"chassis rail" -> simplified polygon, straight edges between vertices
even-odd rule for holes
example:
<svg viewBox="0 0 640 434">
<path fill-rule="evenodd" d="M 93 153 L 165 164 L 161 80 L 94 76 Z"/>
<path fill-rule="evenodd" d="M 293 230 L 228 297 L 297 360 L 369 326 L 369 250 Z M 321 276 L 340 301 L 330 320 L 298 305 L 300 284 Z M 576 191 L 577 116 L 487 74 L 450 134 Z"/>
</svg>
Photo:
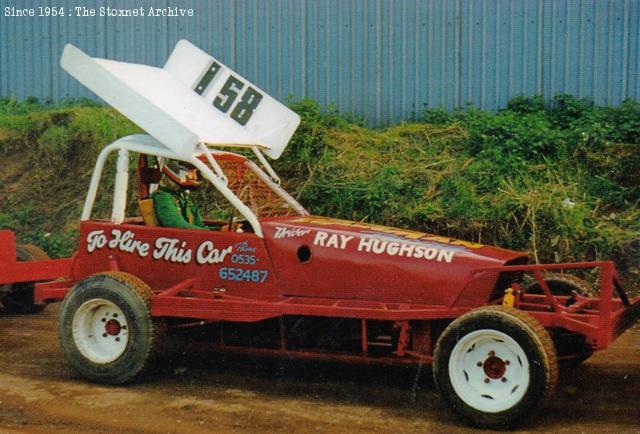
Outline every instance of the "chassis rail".
<svg viewBox="0 0 640 434">
<path fill-rule="evenodd" d="M 519 272 L 532 274 L 542 288 L 543 294 L 525 294 L 517 283 L 512 284 L 515 295 L 515 306 L 529 313 L 547 328 L 561 328 L 584 335 L 588 343 L 596 350 L 604 349 L 619 335 L 640 317 L 640 295 L 631 300 L 621 285 L 613 261 L 558 264 L 517 265 L 489 267 L 472 271 L 470 281 L 486 273 L 494 274 Z M 282 297 L 267 299 L 243 298 L 203 288 L 199 278 L 191 278 L 156 293 L 151 306 L 152 316 L 159 317 L 186 318 L 209 321 L 253 322 L 290 315 L 348 318 L 368 320 L 411 321 L 424 321 L 440 319 L 453 319 L 473 309 L 473 307 L 451 305 L 447 306 L 409 303 L 389 303 L 370 301 L 296 297 Z M 553 295 L 544 280 L 543 270 L 598 269 L 600 276 L 600 290 L 598 296 L 588 297 L 577 295 L 571 297 Z M 36 284 L 34 297 L 38 304 L 62 300 L 73 283 L 70 279 Z M 501 297 L 487 304 L 502 304 Z"/>
</svg>

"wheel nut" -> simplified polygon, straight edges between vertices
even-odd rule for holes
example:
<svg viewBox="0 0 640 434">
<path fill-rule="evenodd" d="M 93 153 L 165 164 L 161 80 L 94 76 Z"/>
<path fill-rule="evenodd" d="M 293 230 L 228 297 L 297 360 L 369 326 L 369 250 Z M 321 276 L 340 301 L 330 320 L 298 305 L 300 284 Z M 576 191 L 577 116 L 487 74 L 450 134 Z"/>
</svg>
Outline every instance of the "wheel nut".
<svg viewBox="0 0 640 434">
<path fill-rule="evenodd" d="M 507 382 L 507 381 L 506 377 L 502 377 L 501 380 L 503 383 Z"/>
<path fill-rule="evenodd" d="M 102 318 L 101 321 L 101 322 L 105 323 L 106 322 L 106 318 Z"/>
<path fill-rule="evenodd" d="M 508 366 L 510 363 L 510 361 L 509 360 L 506 360 L 505 359 L 504 364 Z"/>
<path fill-rule="evenodd" d="M 477 366 L 480 367 L 484 366 L 483 365 L 483 363 L 481 362 L 477 362 Z"/>
<path fill-rule="evenodd" d="M 117 336 L 115 339 L 116 342 L 119 342 L 120 340 L 119 336 L 118 338 Z"/>
<path fill-rule="evenodd" d="M 107 333 L 103 333 L 102 336 L 106 338 L 108 336 Z"/>
<path fill-rule="evenodd" d="M 484 383 L 489 383 L 490 381 L 490 379 L 489 378 L 485 378 L 484 381 Z"/>
<path fill-rule="evenodd" d="M 487 354 L 492 357 L 495 356 L 495 351 L 491 351 Z"/>
</svg>

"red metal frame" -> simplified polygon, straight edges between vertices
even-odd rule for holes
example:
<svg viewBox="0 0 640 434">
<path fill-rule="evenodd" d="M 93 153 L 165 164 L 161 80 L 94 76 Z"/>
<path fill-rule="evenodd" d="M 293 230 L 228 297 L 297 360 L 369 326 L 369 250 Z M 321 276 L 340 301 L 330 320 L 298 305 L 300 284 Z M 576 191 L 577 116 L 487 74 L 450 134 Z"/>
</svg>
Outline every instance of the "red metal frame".
<svg viewBox="0 0 640 434">
<path fill-rule="evenodd" d="M 449 305 L 432 305 L 416 303 L 396 303 L 361 300 L 349 300 L 315 297 L 277 296 L 254 298 L 231 295 L 217 288 L 207 289 L 200 278 L 190 277 L 157 292 L 151 303 L 151 314 L 156 317 L 182 318 L 206 321 L 252 322 L 287 316 L 305 316 L 360 319 L 362 326 L 362 353 L 343 355 L 320 351 L 292 351 L 287 349 L 284 322 L 280 321 L 281 344 L 279 349 L 226 347 L 222 341 L 218 346 L 222 349 L 259 354 L 296 354 L 303 357 L 377 361 L 381 363 L 390 363 L 383 357 L 369 357 L 366 335 L 367 320 L 396 321 L 400 338 L 395 354 L 401 359 L 398 363 L 431 362 L 432 338 L 430 333 L 411 331 L 411 324 L 429 325 L 432 320 L 451 320 L 469 311 L 475 307 L 457 306 L 455 298 Z M 469 283 L 481 274 L 512 273 L 531 273 L 542 288 L 543 294 L 523 294 L 516 283 L 516 307 L 528 312 L 547 328 L 555 327 L 582 334 L 594 350 L 604 349 L 623 331 L 627 317 L 640 315 L 640 295 L 630 301 L 623 290 L 612 262 L 582 262 L 566 264 L 511 265 L 479 268 L 470 272 Z M 565 306 L 568 296 L 554 296 L 544 281 L 543 270 L 595 269 L 600 271 L 600 297 L 577 296 L 573 304 Z M 24 276 L 43 278 L 71 275 L 72 259 L 17 263 L 17 267 L 0 275 L 9 280 L 14 279 L 26 280 Z M 35 299 L 38 304 L 62 300 L 74 282 L 73 278 L 37 283 L 35 290 Z M 110 256 L 109 267 L 119 269 L 118 263 Z M 498 298 L 488 304 L 499 304 L 502 300 Z"/>
<path fill-rule="evenodd" d="M 27 262 L 15 262 L 15 237 L 11 231 L 0 231 L 0 283 L 35 282 L 34 300 L 40 304 L 62 300 L 74 284 L 96 273 L 111 270 L 132 273 L 145 282 L 156 292 L 150 306 L 152 316 L 195 321 L 244 323 L 279 319 L 280 348 L 276 350 L 253 348 L 254 352 L 289 354 L 285 321 L 288 316 L 353 319 L 361 321 L 361 353 L 345 355 L 347 359 L 371 359 L 367 333 L 368 321 L 387 321 L 395 325 L 396 343 L 393 353 L 401 361 L 429 362 L 442 325 L 478 307 L 503 303 L 505 285 L 513 285 L 516 307 L 528 312 L 547 328 L 559 328 L 584 335 L 588 344 L 595 350 L 607 347 L 640 312 L 640 296 L 630 301 L 623 290 L 612 262 L 525 265 L 527 258 L 524 253 L 412 231 L 308 215 L 275 215 L 259 219 L 263 238 L 251 232 L 224 231 L 212 221 L 210 231 L 145 226 L 140 218 L 130 218 L 119 224 L 95 220 L 81 221 L 79 249 L 73 258 Z M 600 274 L 600 293 L 598 297 L 554 296 L 545 282 L 543 271 L 596 268 Z M 531 274 L 542 290 L 542 294 L 524 294 L 517 283 L 525 272 Z M 332 352 L 303 351 L 300 356 L 340 358 Z M 246 161 L 242 156 L 222 154 L 221 163 Z M 233 170 L 247 169 L 237 164 Z"/>
<path fill-rule="evenodd" d="M 543 291 L 543 295 L 519 294 L 517 306 L 526 311 L 537 319 L 545 328 L 556 327 L 583 334 L 591 345 L 597 350 L 606 348 L 624 329 L 624 321 L 626 317 L 640 314 L 640 295 L 630 301 L 620 282 L 613 262 L 607 261 L 557 264 L 544 264 L 500 267 L 489 267 L 482 270 L 487 272 L 496 271 L 519 271 L 532 273 Z M 569 297 L 553 296 L 541 271 L 579 269 L 593 269 L 598 268 L 600 275 L 600 284 L 599 297 L 585 297 L 577 295 L 576 302 L 568 306 L 561 304 Z M 616 290 L 617 297 L 613 297 Z"/>
</svg>

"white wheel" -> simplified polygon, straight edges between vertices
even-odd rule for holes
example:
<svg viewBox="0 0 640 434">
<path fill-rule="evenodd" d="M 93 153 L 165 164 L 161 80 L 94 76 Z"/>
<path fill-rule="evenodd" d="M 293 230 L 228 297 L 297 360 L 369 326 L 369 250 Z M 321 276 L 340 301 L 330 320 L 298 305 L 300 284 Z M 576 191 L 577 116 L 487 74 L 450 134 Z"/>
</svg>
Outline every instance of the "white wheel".
<svg viewBox="0 0 640 434">
<path fill-rule="evenodd" d="M 514 406 L 521 400 L 528 388 L 530 379 L 528 358 L 517 342 L 509 336 L 499 331 L 487 329 L 483 329 L 470 333 L 462 338 L 454 347 L 450 357 L 449 366 L 449 374 L 453 388 L 465 403 L 479 411 L 493 413 L 504 411 Z"/>
<path fill-rule="evenodd" d="M 438 340 L 434 354 L 433 372 L 435 381 L 442 395 L 454 411 L 476 426 L 484 428 L 498 429 L 513 428 L 520 424 L 545 402 L 554 391 L 558 376 L 558 366 L 553 341 L 543 326 L 532 316 L 516 309 L 500 306 L 488 306 L 468 312 L 451 323 L 443 332 Z"/>
<path fill-rule="evenodd" d="M 100 364 L 105 364 L 115 361 L 124 353 L 129 341 L 129 326 L 123 312 L 113 303 L 104 299 L 92 299 L 82 304 L 75 313 L 72 324 L 72 333 L 74 341 L 80 353 L 93 363 Z"/>
<path fill-rule="evenodd" d="M 86 278 L 73 287 L 66 296 L 60 311 L 59 331 L 62 350 L 70 365 L 84 377 L 96 382 L 111 384 L 122 384 L 132 380 L 149 366 L 149 362 L 158 349 L 164 329 L 163 323 L 151 317 L 149 308 L 154 293 L 143 281 L 128 273 L 111 271 L 95 274 Z"/>
</svg>

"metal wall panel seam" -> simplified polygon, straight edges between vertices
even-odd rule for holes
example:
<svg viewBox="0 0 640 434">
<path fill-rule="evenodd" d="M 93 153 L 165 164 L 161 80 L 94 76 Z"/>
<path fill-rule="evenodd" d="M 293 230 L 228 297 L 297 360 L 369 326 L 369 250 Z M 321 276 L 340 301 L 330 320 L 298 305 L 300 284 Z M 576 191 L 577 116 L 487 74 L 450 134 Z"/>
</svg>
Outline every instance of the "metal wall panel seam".
<svg viewBox="0 0 640 434">
<path fill-rule="evenodd" d="M 598 59 L 600 55 L 600 10 L 597 5 L 594 5 L 593 26 L 593 60 Z M 599 82 L 600 76 L 600 69 L 597 64 L 593 69 L 593 89 L 592 89 L 594 101 L 599 101 L 600 89 Z"/>
<path fill-rule="evenodd" d="M 572 33 L 569 18 L 570 20 L 570 9 L 572 4 L 571 0 L 565 0 L 564 17 L 563 15 L 564 23 L 564 29 L 562 41 L 563 41 L 563 45 L 562 68 L 563 72 L 562 83 L 562 88 L 567 89 L 569 85 L 570 73 L 570 63 L 569 56 L 570 58 L 571 39 Z"/>
<path fill-rule="evenodd" d="M 439 99 L 438 103 L 440 107 L 446 108 L 446 101 L 445 97 L 446 93 L 446 76 L 447 54 L 446 50 L 447 32 L 447 13 L 446 15 L 447 8 L 447 4 L 443 2 L 440 11 L 441 16 L 440 37 L 440 47 L 441 61 L 439 62 L 440 66 L 439 85 L 440 92 L 439 93 Z"/>
<path fill-rule="evenodd" d="M 545 59 L 544 52 L 544 41 L 543 37 L 544 33 L 544 4 L 543 0 L 538 0 L 538 18 L 537 29 L 538 33 L 537 44 L 537 67 L 536 94 L 542 95 L 544 91 L 543 89 L 544 81 L 544 63 Z"/>
<path fill-rule="evenodd" d="M 592 98 L 598 105 L 618 104 L 625 98 L 640 98 L 639 72 L 640 8 L 637 0 L 395 0 L 263 0 L 223 1 L 184 0 L 183 5 L 195 8 L 197 16 L 191 20 L 165 17 L 134 19 L 123 17 L 70 17 L 59 19 L 42 17 L 27 21 L 3 16 L 0 25 L 0 94 L 22 98 L 33 94 L 41 99 L 94 96 L 60 70 L 58 60 L 65 42 L 72 42 L 93 55 L 161 66 L 178 38 L 187 38 L 254 81 L 277 98 L 308 97 L 318 100 L 321 105 L 335 104 L 341 111 L 363 117 L 368 124 L 382 126 L 403 119 L 418 119 L 425 107 L 459 108 L 471 103 L 484 109 L 500 109 L 516 94 L 542 94 L 548 99 L 561 92 Z M 77 3 L 96 9 L 104 5 L 103 0 L 63 0 L 68 12 Z M 143 8 L 173 6 L 169 0 L 140 0 Z M 131 8 L 129 0 L 112 0 L 112 8 Z M 38 8 L 39 1 L 25 0 L 23 5 Z"/>
<path fill-rule="evenodd" d="M 301 7 L 301 42 L 302 40 L 301 49 L 301 57 L 300 61 L 302 66 L 301 72 L 303 76 L 299 79 L 302 81 L 302 95 L 305 96 L 308 94 L 307 83 L 305 78 L 307 75 L 308 68 L 307 61 L 307 32 L 303 29 L 306 29 L 308 25 L 306 12 L 307 8 L 307 0 L 300 1 Z"/>
<path fill-rule="evenodd" d="M 509 39 L 508 37 L 509 45 L 509 49 L 508 53 L 509 61 L 508 84 L 508 90 L 507 95 L 513 95 L 515 92 L 514 76 L 515 74 L 515 32 L 514 25 L 516 21 L 514 13 L 514 4 L 509 2 Z"/>
<path fill-rule="evenodd" d="M 611 101 L 613 96 L 613 84 L 611 78 L 613 75 L 613 33 L 614 35 L 613 21 L 615 13 L 615 5 L 613 1 L 609 2 L 608 27 L 607 50 L 607 64 L 608 68 L 607 75 L 607 101 Z"/>
<path fill-rule="evenodd" d="M 467 9 L 467 13 L 462 13 L 462 17 L 466 19 L 466 26 L 461 18 L 460 33 L 461 52 L 463 43 L 466 39 L 466 46 L 464 49 L 464 56 L 461 60 L 461 87 L 463 81 L 466 85 L 466 87 L 463 106 L 473 100 L 473 80 L 471 80 L 472 75 L 473 55 L 472 43 L 473 41 L 473 10 L 470 1 L 466 1 L 465 5 Z M 466 70 L 463 76 L 462 69 L 463 58 L 466 63 Z M 464 30 L 467 34 L 462 34 Z"/>
<path fill-rule="evenodd" d="M 462 35 L 461 26 L 462 22 L 460 18 L 461 12 L 461 0 L 456 0 L 455 8 L 454 27 L 454 31 L 456 35 L 455 40 L 455 50 L 456 58 L 454 92 L 454 107 L 461 107 L 461 84 L 460 80 L 461 76 L 462 59 L 461 40 Z"/>
<path fill-rule="evenodd" d="M 382 4 L 381 0 L 376 0 L 376 42 L 375 79 L 375 83 L 376 93 L 375 97 L 376 105 L 375 114 L 376 123 L 380 124 L 382 119 L 381 107 L 382 103 L 381 96 L 382 84 L 381 79 L 382 63 L 382 54 L 381 50 L 382 40 L 381 26 L 382 22 L 381 16 L 382 8 Z"/>
<path fill-rule="evenodd" d="M 632 78 L 633 82 L 635 86 L 635 99 L 640 100 L 640 25 L 637 25 L 635 41 L 635 48 L 634 52 L 636 57 L 635 62 L 635 72 Z M 635 24 L 640 23 L 640 4 L 636 1 L 635 6 L 636 15 Z"/>
<path fill-rule="evenodd" d="M 628 54 L 629 44 L 629 0 L 624 0 L 623 7 L 623 25 L 622 32 L 623 36 L 622 49 L 623 50 L 622 57 L 623 66 L 622 69 L 622 83 L 621 94 L 622 96 L 627 95 L 628 84 L 629 74 L 629 58 Z"/>
<path fill-rule="evenodd" d="M 7 76 L 7 64 L 8 66 L 7 54 L 9 50 L 8 41 L 7 30 L 7 26 L 6 19 L 3 14 L 0 18 L 0 40 L 4 42 L 0 44 L 0 96 L 9 95 Z"/>
<path fill-rule="evenodd" d="M 577 64 L 578 66 L 578 70 L 577 91 L 578 95 L 585 95 L 583 84 L 584 80 L 584 55 L 585 37 L 585 33 L 584 26 L 587 21 L 585 15 L 585 8 L 583 3 L 579 3 L 580 16 L 579 25 L 579 29 L 578 48 L 577 52 L 578 60 Z"/>
<path fill-rule="evenodd" d="M 408 59 L 407 52 L 407 2 L 403 3 L 402 12 L 401 41 L 402 41 L 401 50 L 402 56 L 401 75 L 400 79 L 402 80 L 401 85 L 401 97 L 399 111 L 400 114 L 399 119 L 406 119 L 407 117 L 407 78 L 407 63 Z"/>
<path fill-rule="evenodd" d="M 487 36 L 488 32 L 487 27 L 487 0 L 483 0 L 482 5 L 482 48 L 482 53 L 481 80 L 480 107 L 486 107 L 486 103 L 485 100 L 486 96 L 487 74 L 487 64 L 485 61 L 487 58 Z"/>
</svg>

